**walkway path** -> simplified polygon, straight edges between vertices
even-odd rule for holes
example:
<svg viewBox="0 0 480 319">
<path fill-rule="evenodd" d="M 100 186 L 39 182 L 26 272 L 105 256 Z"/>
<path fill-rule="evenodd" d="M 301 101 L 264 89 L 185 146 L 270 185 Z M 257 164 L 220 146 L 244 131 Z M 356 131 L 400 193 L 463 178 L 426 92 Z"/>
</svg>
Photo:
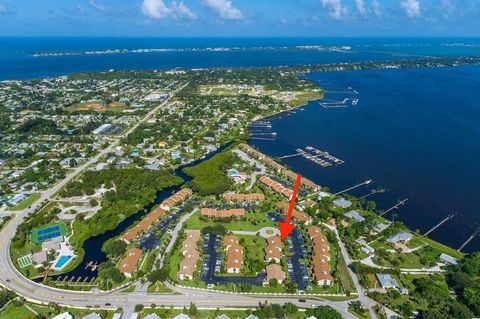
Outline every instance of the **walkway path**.
<svg viewBox="0 0 480 319">
<path fill-rule="evenodd" d="M 439 264 L 436 265 L 436 266 L 428 268 L 400 268 L 400 272 L 404 274 L 431 274 L 445 272 L 445 270 L 441 269 Z M 391 267 L 383 266 L 378 265 L 372 260 L 373 256 L 369 256 L 359 261 L 361 262 L 361 263 L 366 265 L 372 267 L 380 269 L 396 269 L 395 267 Z"/>
<path fill-rule="evenodd" d="M 264 227 L 256 231 L 232 231 L 233 234 L 242 235 L 247 235 L 256 236 L 257 234 L 262 237 L 267 238 L 275 236 L 280 236 L 280 232 L 278 228 L 270 227 Z"/>
<path fill-rule="evenodd" d="M 255 171 L 251 176 L 250 183 L 246 188 L 247 191 L 252 189 L 254 185 L 256 182 L 257 177 L 260 175 L 265 175 L 266 169 L 266 167 L 262 164 L 256 160 L 252 158 L 246 153 L 241 150 L 237 149 L 233 151 L 233 152 L 237 154 L 242 160 L 249 163 L 250 165 L 258 167 L 261 171 Z"/>
</svg>

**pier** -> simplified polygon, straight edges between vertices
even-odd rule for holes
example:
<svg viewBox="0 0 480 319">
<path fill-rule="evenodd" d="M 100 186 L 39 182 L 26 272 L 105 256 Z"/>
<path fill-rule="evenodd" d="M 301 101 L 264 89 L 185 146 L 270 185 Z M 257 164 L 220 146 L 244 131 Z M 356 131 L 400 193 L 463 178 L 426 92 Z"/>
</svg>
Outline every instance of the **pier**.
<svg viewBox="0 0 480 319">
<path fill-rule="evenodd" d="M 383 188 L 379 188 L 381 189 L 375 189 L 373 190 L 369 193 L 358 198 L 361 199 L 366 198 L 372 195 L 376 194 L 385 193 L 386 190 Z"/>
<path fill-rule="evenodd" d="M 464 248 L 466 246 L 478 235 L 480 234 L 480 227 L 478 227 L 470 237 L 458 248 L 458 251 L 461 252 Z"/>
<path fill-rule="evenodd" d="M 300 156 L 324 168 L 329 167 L 335 165 L 340 165 L 344 163 L 344 161 L 332 155 L 325 151 L 322 151 L 312 146 L 308 146 L 304 149 L 300 148 L 296 149 L 296 153 L 282 156 L 278 157 L 279 160 Z"/>
<path fill-rule="evenodd" d="M 452 218 L 457 214 L 455 213 L 456 214 L 451 214 L 432 227 L 432 228 L 425 233 L 424 234 L 423 236 L 427 236 L 432 232 L 438 228 L 446 222 Z"/>
<path fill-rule="evenodd" d="M 280 158 L 280 160 L 289 158 L 296 157 L 300 156 L 300 153 L 293 153 L 295 154 L 280 156 L 282 157 L 278 157 L 279 160 Z"/>
<path fill-rule="evenodd" d="M 404 198 L 406 199 L 401 200 L 395 205 L 383 212 L 383 213 L 379 215 L 381 217 L 390 212 L 393 210 L 397 209 L 402 206 L 406 204 L 408 200 L 408 198 Z"/>
<path fill-rule="evenodd" d="M 90 261 L 90 262 L 86 264 L 85 269 L 86 270 L 90 268 L 92 270 L 90 271 L 95 271 L 99 265 L 98 264 L 97 262 Z"/>
<path fill-rule="evenodd" d="M 344 190 L 338 192 L 332 195 L 333 196 L 337 196 L 344 193 L 357 188 L 362 186 L 367 185 L 373 182 L 373 180 L 368 180 L 361 183 L 348 188 Z"/>
<path fill-rule="evenodd" d="M 359 100 L 358 98 L 346 98 L 342 100 L 338 100 L 324 99 L 318 104 L 324 108 L 343 108 L 351 106 L 355 106 L 358 104 Z"/>
</svg>

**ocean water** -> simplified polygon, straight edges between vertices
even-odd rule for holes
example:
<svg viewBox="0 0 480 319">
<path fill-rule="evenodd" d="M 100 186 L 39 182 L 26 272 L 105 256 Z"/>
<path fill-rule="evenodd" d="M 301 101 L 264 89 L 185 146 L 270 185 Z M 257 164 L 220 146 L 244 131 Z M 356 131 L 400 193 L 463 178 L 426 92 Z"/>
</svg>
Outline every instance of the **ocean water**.
<svg viewBox="0 0 480 319">
<path fill-rule="evenodd" d="M 79 71 L 134 70 L 171 69 L 176 67 L 189 68 L 212 67 L 230 67 L 296 65 L 322 63 L 413 58 L 432 56 L 459 55 L 480 55 L 480 39 L 437 39 L 419 38 L 411 39 L 405 38 L 395 39 L 377 38 L 373 39 L 365 38 L 356 39 L 348 38 L 181 38 L 4 38 L 0 37 L 0 80 L 40 78 L 63 75 Z M 214 52 L 210 51 L 182 52 L 130 53 L 120 54 L 33 57 L 33 53 L 85 51 L 116 49 L 166 48 L 263 47 L 269 46 L 278 47 L 286 46 L 291 47 L 301 45 L 352 46 L 351 52 L 295 51 L 278 51 Z M 459 43 L 463 45 L 448 46 Z"/>
<path fill-rule="evenodd" d="M 327 90 L 326 98 L 341 100 L 346 97 L 360 98 L 358 105 L 345 108 L 322 108 L 317 101 L 310 102 L 302 111 L 298 110 L 293 114 L 283 114 L 272 118 L 272 130 L 278 134 L 276 141 L 252 140 L 251 143 L 267 154 L 278 156 L 293 154 L 297 147 L 314 146 L 344 160 L 346 164 L 325 169 L 300 157 L 282 160 L 289 166 L 336 192 L 370 179 L 375 181 L 374 185 L 364 186 L 354 191 L 354 195 L 364 195 L 374 188 L 381 187 L 387 189 L 386 193 L 373 195 L 370 199 L 377 201 L 378 207 L 384 209 L 391 207 L 400 199 L 409 198 L 408 204 L 397 211 L 397 218 L 414 230 L 419 229 L 422 234 L 450 214 L 457 212 L 456 216 L 431 233 L 431 238 L 457 248 L 480 226 L 480 213 L 478 207 L 480 196 L 480 102 L 478 96 L 480 85 L 480 66 L 466 66 L 457 68 L 333 72 L 311 74 L 307 77 L 314 80 Z M 463 249 L 470 251 L 480 250 L 480 236 Z M 346 93 L 349 86 L 359 94 Z"/>
</svg>

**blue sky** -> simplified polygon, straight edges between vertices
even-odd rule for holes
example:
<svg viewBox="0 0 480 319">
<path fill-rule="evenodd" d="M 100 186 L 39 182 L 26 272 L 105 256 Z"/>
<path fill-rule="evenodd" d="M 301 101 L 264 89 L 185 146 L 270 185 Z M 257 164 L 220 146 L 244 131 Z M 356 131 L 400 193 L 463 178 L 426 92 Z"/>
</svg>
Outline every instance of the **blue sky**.
<svg viewBox="0 0 480 319">
<path fill-rule="evenodd" d="M 480 36 L 480 0 L 474 0 L 40 0 L 0 0 L 0 35 L 7 36 L 204 36 L 341 36 L 347 37 L 366 36 Z"/>
</svg>

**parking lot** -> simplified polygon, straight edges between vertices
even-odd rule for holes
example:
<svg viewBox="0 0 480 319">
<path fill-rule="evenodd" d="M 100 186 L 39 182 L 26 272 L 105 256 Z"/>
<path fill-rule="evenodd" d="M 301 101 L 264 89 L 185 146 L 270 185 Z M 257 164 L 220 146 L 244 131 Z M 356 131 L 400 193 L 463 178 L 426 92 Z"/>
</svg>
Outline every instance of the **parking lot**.
<svg viewBox="0 0 480 319">
<path fill-rule="evenodd" d="M 266 277 L 266 273 L 262 272 L 253 277 L 229 276 L 218 276 L 217 273 L 221 272 L 223 253 L 216 250 L 222 249 L 221 238 L 219 235 L 206 234 L 203 239 L 203 252 L 205 257 L 202 266 L 201 278 L 207 285 L 211 284 L 216 285 L 227 285 L 228 283 L 252 285 L 255 286 L 261 286 Z"/>
<path fill-rule="evenodd" d="M 310 287 L 310 281 L 308 271 L 306 265 L 299 260 L 306 257 L 307 253 L 303 237 L 300 231 L 296 229 L 294 229 L 289 236 L 286 241 L 286 245 L 288 248 L 288 253 L 286 258 L 287 262 L 287 268 L 291 281 L 296 283 L 298 291 L 304 291 Z M 276 213 L 269 213 L 268 215 L 272 220 L 276 222 L 280 221 L 284 221 L 284 217 L 280 214 Z"/>
</svg>

